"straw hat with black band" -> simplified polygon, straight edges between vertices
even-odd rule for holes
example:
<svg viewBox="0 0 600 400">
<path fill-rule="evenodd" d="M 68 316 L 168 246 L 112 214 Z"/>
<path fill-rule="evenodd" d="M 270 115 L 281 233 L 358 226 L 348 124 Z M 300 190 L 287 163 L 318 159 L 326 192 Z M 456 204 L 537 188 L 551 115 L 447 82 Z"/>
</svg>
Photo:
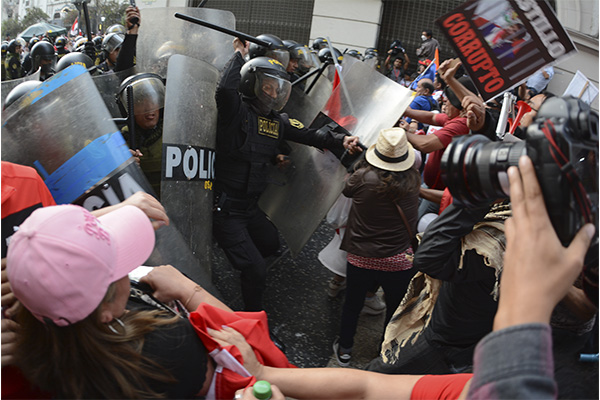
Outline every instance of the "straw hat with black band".
<svg viewBox="0 0 600 400">
<path fill-rule="evenodd" d="M 407 140 L 405 130 L 401 128 L 390 128 L 381 130 L 378 136 L 377 142 L 368 149 L 365 156 L 368 163 L 381 169 L 395 172 L 407 170 L 413 166 L 415 159 L 415 153 L 413 147 Z"/>
</svg>

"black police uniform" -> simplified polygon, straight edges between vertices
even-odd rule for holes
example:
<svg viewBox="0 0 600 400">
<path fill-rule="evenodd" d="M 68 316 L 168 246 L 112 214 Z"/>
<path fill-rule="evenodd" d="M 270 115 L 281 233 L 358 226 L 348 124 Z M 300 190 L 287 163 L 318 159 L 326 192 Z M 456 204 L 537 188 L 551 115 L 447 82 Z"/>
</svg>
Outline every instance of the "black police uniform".
<svg viewBox="0 0 600 400">
<path fill-rule="evenodd" d="M 233 266 L 241 272 L 243 300 L 247 311 L 263 310 L 262 300 L 266 278 L 266 264 L 264 258 L 275 253 L 279 247 L 278 231 L 257 206 L 258 198 L 266 188 L 268 171 L 279 152 L 279 147 L 284 139 L 317 147 L 339 150 L 343 148 L 343 135 L 335 133 L 318 134 L 316 130 L 304 128 L 300 122 L 273 111 L 265 116 L 259 115 L 248 101 L 243 100 L 238 90 L 240 79 L 240 71 L 244 61 L 240 53 L 236 52 L 225 68 L 217 88 L 216 97 L 218 111 L 217 134 L 217 152 L 215 162 L 215 206 L 213 216 L 213 235 Z"/>
<path fill-rule="evenodd" d="M 21 63 L 19 54 L 15 53 L 9 53 L 6 62 L 6 76 L 7 80 L 17 79 L 23 77 L 23 71 Z"/>
</svg>

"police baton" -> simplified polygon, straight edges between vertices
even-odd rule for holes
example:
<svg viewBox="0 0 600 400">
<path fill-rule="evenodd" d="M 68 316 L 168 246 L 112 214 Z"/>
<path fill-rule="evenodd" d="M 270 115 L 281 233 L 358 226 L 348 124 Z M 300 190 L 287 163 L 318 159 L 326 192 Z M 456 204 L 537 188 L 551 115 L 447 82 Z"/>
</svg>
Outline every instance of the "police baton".
<svg viewBox="0 0 600 400">
<path fill-rule="evenodd" d="M 244 42 L 249 41 L 268 48 L 272 48 L 272 43 L 259 39 L 258 38 L 241 32 L 210 23 L 210 22 L 180 13 L 176 13 L 173 15 L 177 18 L 213 29 L 218 31 L 232 36 L 237 37 Z"/>
<path fill-rule="evenodd" d="M 92 36 L 89 17 L 89 13 L 87 5 L 87 1 L 83 0 L 85 1 L 82 1 L 82 5 L 84 16 L 86 27 L 86 35 L 89 43 L 93 42 L 92 41 Z"/>
<path fill-rule="evenodd" d="M 127 122 L 128 128 L 130 135 L 130 147 L 135 150 L 136 149 L 135 136 L 135 126 L 134 107 L 133 90 L 133 86 L 129 85 L 126 89 L 127 95 L 127 104 L 128 118 Z"/>
</svg>

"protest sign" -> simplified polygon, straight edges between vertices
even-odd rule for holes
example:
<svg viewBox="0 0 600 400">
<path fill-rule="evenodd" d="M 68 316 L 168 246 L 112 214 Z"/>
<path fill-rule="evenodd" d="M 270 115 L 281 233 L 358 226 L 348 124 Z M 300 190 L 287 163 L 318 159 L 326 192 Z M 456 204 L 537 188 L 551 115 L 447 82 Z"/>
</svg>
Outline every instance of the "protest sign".
<svg viewBox="0 0 600 400">
<path fill-rule="evenodd" d="M 545 65 L 552 64 L 576 51 L 573 43 L 546 1 L 532 0 L 471 0 L 463 4 L 451 12 L 437 19 L 436 22 L 448 39 L 462 61 L 463 65 L 485 101 L 489 100 L 518 84 Z"/>
</svg>

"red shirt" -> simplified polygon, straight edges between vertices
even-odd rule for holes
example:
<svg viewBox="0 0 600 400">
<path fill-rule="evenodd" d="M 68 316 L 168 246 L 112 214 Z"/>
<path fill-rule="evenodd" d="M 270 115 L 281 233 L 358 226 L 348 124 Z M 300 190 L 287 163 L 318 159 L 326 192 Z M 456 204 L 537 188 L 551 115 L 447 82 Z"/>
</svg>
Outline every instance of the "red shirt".
<svg viewBox="0 0 600 400">
<path fill-rule="evenodd" d="M 442 143 L 444 147 L 429 154 L 424 170 L 423 179 L 429 188 L 443 190 L 445 185 L 441 178 L 440 169 L 440 164 L 443 153 L 452 140 L 453 137 L 468 134 L 469 130 L 466 123 L 466 118 L 462 117 L 456 117 L 450 120 L 447 115 L 440 113 L 435 116 L 436 125 L 444 127 L 433 132 Z"/>
</svg>

